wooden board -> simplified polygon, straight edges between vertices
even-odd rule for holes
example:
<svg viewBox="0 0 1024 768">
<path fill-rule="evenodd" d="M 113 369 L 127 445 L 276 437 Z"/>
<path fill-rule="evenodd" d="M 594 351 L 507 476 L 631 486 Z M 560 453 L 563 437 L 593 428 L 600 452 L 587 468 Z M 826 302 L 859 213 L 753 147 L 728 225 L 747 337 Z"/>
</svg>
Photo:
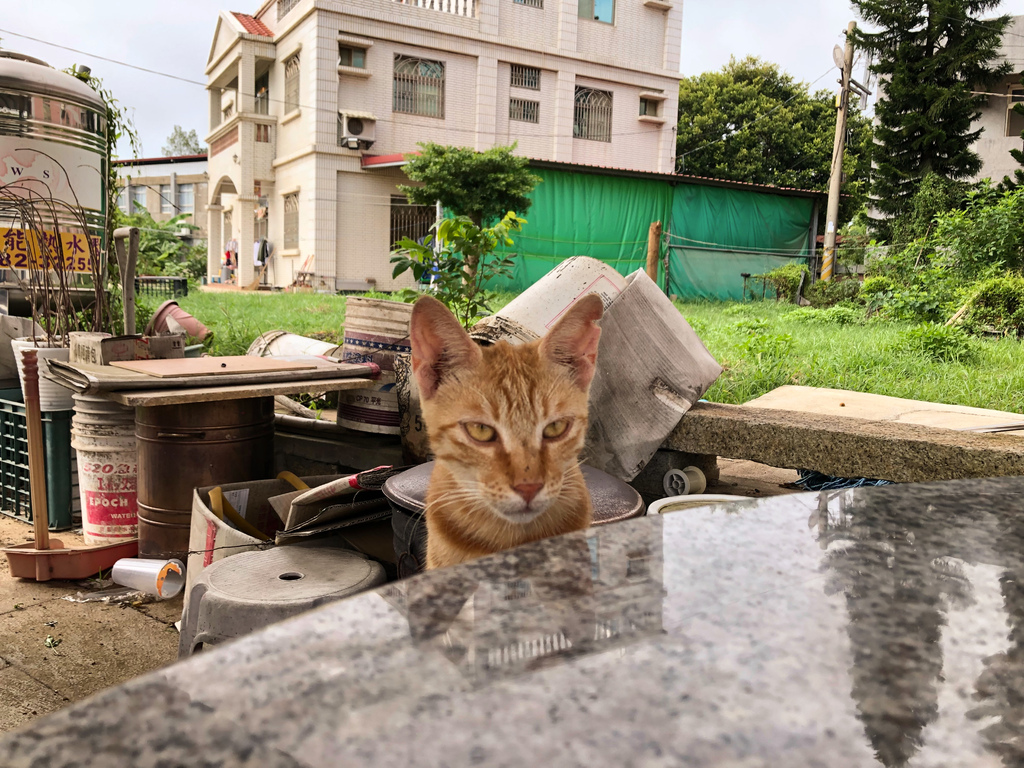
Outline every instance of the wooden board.
<svg viewBox="0 0 1024 768">
<path fill-rule="evenodd" d="M 112 366 L 160 378 L 170 378 L 232 374 L 309 370 L 315 368 L 315 364 L 283 361 L 272 358 L 255 357 L 247 356 L 232 356 L 178 359 L 174 360 L 145 360 L 114 362 Z"/>
<path fill-rule="evenodd" d="M 286 382 L 175 389 L 137 390 L 114 391 L 99 395 L 126 406 L 139 407 L 221 401 L 292 394 L 326 392 L 373 387 L 379 383 L 365 378 L 339 378 L 335 379 L 301 380 Z"/>
</svg>

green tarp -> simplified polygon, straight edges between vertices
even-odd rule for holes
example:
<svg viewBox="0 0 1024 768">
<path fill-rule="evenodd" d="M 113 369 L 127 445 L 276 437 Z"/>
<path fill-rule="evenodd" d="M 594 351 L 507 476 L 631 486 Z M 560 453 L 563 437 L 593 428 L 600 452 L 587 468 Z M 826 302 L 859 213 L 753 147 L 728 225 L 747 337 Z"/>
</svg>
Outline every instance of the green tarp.
<svg viewBox="0 0 1024 768">
<path fill-rule="evenodd" d="M 493 282 L 494 289 L 523 291 L 566 258 L 582 254 L 607 262 L 624 275 L 645 267 L 648 229 L 653 221 L 663 221 L 669 247 L 670 292 L 682 298 L 743 299 L 742 272 L 761 273 L 807 253 L 813 203 L 811 199 L 687 183 L 671 184 L 668 180 L 636 178 L 544 169 L 536 171 L 543 180 L 532 193 L 533 204 L 526 216 L 528 222 L 508 252 L 518 254 L 512 279 Z"/>
</svg>

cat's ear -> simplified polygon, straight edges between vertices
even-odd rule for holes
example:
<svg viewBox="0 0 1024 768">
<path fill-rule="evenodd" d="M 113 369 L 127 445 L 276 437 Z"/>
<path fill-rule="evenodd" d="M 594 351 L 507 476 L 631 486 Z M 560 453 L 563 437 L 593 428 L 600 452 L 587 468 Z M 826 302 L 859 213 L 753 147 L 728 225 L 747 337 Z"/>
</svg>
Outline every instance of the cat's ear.
<svg viewBox="0 0 1024 768">
<path fill-rule="evenodd" d="M 575 303 L 546 334 L 541 343 L 541 353 L 556 363 L 569 367 L 572 371 L 574 380 L 581 389 L 585 390 L 589 387 L 595 371 L 598 348 L 601 330 L 595 323 L 603 316 L 603 302 L 597 294 L 589 294 Z"/>
<path fill-rule="evenodd" d="M 481 351 L 444 304 L 429 295 L 417 300 L 413 308 L 411 319 L 411 330 L 412 366 L 422 397 L 428 400 L 435 394 L 440 383 L 446 374 L 453 370 L 476 365 L 482 358 Z"/>
</svg>

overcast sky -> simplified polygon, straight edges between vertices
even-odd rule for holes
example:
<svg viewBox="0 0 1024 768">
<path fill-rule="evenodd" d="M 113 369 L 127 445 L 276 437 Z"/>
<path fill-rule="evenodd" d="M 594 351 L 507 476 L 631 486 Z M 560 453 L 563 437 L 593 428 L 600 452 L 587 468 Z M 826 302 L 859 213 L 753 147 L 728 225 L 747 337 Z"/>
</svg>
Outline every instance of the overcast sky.
<svg viewBox="0 0 1024 768">
<path fill-rule="evenodd" d="M 143 156 L 158 156 L 175 123 L 205 134 L 208 102 L 203 87 L 145 73 L 97 59 L 97 55 L 205 83 L 204 72 L 220 3 L 215 0 L 105 0 L 101 3 L 84 3 L 80 0 L 6 0 L 0 20 L 0 46 L 35 56 L 60 69 L 75 63 L 87 63 L 123 103 L 131 107 L 142 141 Z M 722 67 L 732 56 L 754 55 L 780 64 L 787 72 L 817 88 L 835 86 L 835 75 L 818 78 L 830 70 L 833 45 L 840 43 L 847 23 L 856 18 L 847 0 L 684 0 L 681 72 L 686 76 Z M 1015 15 L 1024 15 L 1024 0 L 1005 0 L 1000 11 Z M 37 38 L 95 55 L 80 54 L 20 37 L 13 33 Z M 228 8 L 251 13 L 257 9 L 259 0 Z"/>
</svg>

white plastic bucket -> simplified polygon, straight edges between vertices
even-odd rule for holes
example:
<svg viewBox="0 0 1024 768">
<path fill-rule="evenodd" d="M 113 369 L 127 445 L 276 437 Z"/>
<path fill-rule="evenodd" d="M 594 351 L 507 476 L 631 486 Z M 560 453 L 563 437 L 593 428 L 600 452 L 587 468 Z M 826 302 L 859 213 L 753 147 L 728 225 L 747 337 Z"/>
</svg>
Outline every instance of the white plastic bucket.
<svg viewBox="0 0 1024 768">
<path fill-rule="evenodd" d="M 35 346 L 39 344 L 45 345 L 45 339 L 35 339 L 27 337 L 12 340 L 11 344 L 15 357 L 19 379 L 24 392 L 24 363 L 22 354 L 24 350 L 36 350 L 39 366 L 39 382 L 40 410 L 44 412 L 69 410 L 73 408 L 73 391 L 62 386 L 43 376 L 47 369 L 47 360 L 69 361 L 70 349 L 61 347 Z"/>
<path fill-rule="evenodd" d="M 346 390 L 339 392 L 338 412 L 338 424 L 353 430 L 380 434 L 400 435 L 400 415 L 398 405 L 398 395 L 395 389 L 395 378 L 393 374 L 382 374 L 382 379 L 375 388 Z"/>
<path fill-rule="evenodd" d="M 332 343 L 301 336 L 283 331 L 278 330 L 264 333 L 257 337 L 248 350 L 246 354 L 251 356 L 268 357 L 315 355 L 342 358 L 341 346 Z"/>
<path fill-rule="evenodd" d="M 665 514 L 682 510 L 709 506 L 722 503 L 729 503 L 741 501 L 755 501 L 751 498 L 733 495 L 719 494 L 694 494 L 669 497 L 654 502 L 648 507 L 647 515 Z"/>
<path fill-rule="evenodd" d="M 494 315 L 484 318 L 473 327 L 471 335 L 479 341 L 492 342 L 502 339 L 515 343 L 528 342 L 541 337 L 577 300 L 593 292 L 600 296 L 606 309 L 627 286 L 627 280 L 611 266 L 599 260 L 583 256 L 578 256 L 566 260 Z"/>
<path fill-rule="evenodd" d="M 72 446 L 76 452 L 84 539 L 90 545 L 110 544 L 136 537 L 138 528 L 137 475 L 137 444 L 135 434 L 134 409 L 96 397 L 74 395 L 75 413 L 72 419 Z"/>
<path fill-rule="evenodd" d="M 410 353 L 410 322 L 413 304 L 359 297 L 349 297 L 347 301 L 344 331 L 343 359 L 355 362 L 373 362 L 380 366 L 381 370 L 389 373 L 394 371 L 394 359 L 396 355 Z"/>
</svg>

